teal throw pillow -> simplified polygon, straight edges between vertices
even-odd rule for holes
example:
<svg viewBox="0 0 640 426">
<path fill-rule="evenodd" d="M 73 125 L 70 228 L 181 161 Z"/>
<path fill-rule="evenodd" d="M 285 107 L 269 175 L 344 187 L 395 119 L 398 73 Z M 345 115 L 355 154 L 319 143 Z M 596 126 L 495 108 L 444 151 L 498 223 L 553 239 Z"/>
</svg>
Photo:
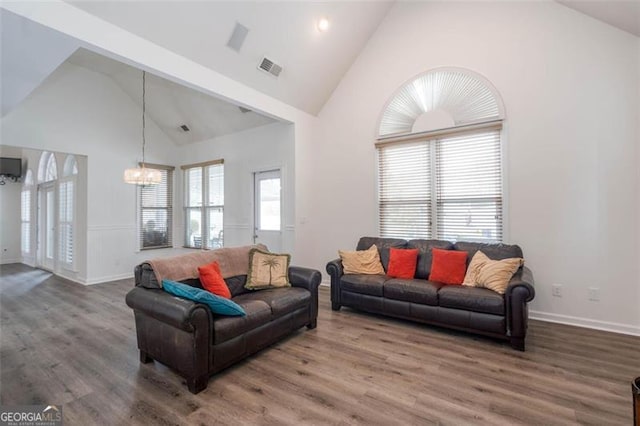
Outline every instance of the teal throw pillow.
<svg viewBox="0 0 640 426">
<path fill-rule="evenodd" d="M 247 314 L 241 306 L 230 300 L 216 295 L 207 291 L 181 283 L 164 279 L 162 282 L 163 289 L 167 292 L 173 295 L 197 302 L 205 304 L 210 308 L 212 312 L 220 315 L 233 316 L 244 316 Z"/>
</svg>

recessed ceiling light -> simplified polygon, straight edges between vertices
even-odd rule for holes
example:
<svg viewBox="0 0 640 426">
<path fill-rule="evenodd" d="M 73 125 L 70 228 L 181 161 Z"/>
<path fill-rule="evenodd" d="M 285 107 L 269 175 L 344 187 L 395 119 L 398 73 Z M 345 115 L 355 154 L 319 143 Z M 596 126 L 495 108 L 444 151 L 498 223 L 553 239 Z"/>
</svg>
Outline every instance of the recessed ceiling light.
<svg viewBox="0 0 640 426">
<path fill-rule="evenodd" d="M 329 29 L 330 23 L 327 17 L 323 17 L 319 19 L 317 23 L 317 29 L 321 32 L 325 32 Z"/>
</svg>

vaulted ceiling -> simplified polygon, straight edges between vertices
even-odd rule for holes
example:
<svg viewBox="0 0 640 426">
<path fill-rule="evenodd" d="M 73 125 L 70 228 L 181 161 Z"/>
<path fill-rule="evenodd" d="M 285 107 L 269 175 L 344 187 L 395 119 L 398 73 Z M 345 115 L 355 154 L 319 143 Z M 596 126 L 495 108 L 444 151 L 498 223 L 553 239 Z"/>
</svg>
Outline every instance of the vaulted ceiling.
<svg viewBox="0 0 640 426">
<path fill-rule="evenodd" d="M 73 5 L 94 15 L 271 96 L 314 115 L 318 113 L 392 5 L 391 1 L 296 2 L 244 1 L 69 1 Z M 239 52 L 226 46 L 237 22 L 250 30 Z M 259 62 L 265 56 L 282 66 L 283 70 L 278 78 L 257 69 Z M 330 20 L 330 29 L 325 32 L 318 31 L 316 24 L 322 16 Z"/>
<path fill-rule="evenodd" d="M 174 143 L 181 145 L 198 142 L 220 136 L 234 133 L 274 122 L 275 120 L 255 112 L 240 108 L 232 103 L 210 96 L 151 74 L 147 73 L 146 84 L 146 113 Z M 81 48 L 68 58 L 67 62 L 101 73 L 111 78 L 138 106 L 142 107 L 142 71 L 122 63 Z M 180 128 L 184 124 L 190 129 L 187 133 Z"/>
</svg>

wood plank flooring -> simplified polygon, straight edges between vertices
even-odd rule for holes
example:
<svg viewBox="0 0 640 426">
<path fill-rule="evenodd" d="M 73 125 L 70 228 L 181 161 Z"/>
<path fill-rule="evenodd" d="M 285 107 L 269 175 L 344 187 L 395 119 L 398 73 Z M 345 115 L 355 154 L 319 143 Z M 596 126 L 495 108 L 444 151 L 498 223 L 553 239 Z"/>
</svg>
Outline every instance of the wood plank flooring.
<svg viewBox="0 0 640 426">
<path fill-rule="evenodd" d="M 640 338 L 542 322 L 531 321 L 526 353 L 514 351 L 504 342 L 367 314 L 344 308 L 339 312 L 331 312 L 328 288 L 321 288 L 318 329 L 301 331 L 211 379 L 207 390 L 192 396 L 179 376 L 159 363 L 139 364 L 133 316 L 123 299 L 133 285 L 132 279 L 85 287 L 20 264 L 0 266 L 0 405 L 62 404 L 66 425 L 341 424 L 393 425 L 422 424 L 546 424 L 631 425 L 632 415 L 630 381 L 640 374 Z"/>
</svg>

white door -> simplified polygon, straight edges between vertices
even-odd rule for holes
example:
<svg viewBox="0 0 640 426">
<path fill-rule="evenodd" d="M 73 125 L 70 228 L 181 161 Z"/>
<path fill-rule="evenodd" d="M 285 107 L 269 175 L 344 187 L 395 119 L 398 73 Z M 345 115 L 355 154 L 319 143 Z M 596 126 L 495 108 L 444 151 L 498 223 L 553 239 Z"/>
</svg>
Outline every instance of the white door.
<svg viewBox="0 0 640 426">
<path fill-rule="evenodd" d="M 270 251 L 276 253 L 281 251 L 282 237 L 281 227 L 282 221 L 281 170 L 271 170 L 273 171 L 259 172 L 254 173 L 254 243 L 262 243 L 268 247 Z"/>
<path fill-rule="evenodd" d="M 38 266 L 51 271 L 54 270 L 56 249 L 56 216 L 55 218 L 56 211 L 55 188 L 54 183 L 46 183 L 39 186 L 38 207 L 38 238 L 37 242 Z"/>
</svg>

